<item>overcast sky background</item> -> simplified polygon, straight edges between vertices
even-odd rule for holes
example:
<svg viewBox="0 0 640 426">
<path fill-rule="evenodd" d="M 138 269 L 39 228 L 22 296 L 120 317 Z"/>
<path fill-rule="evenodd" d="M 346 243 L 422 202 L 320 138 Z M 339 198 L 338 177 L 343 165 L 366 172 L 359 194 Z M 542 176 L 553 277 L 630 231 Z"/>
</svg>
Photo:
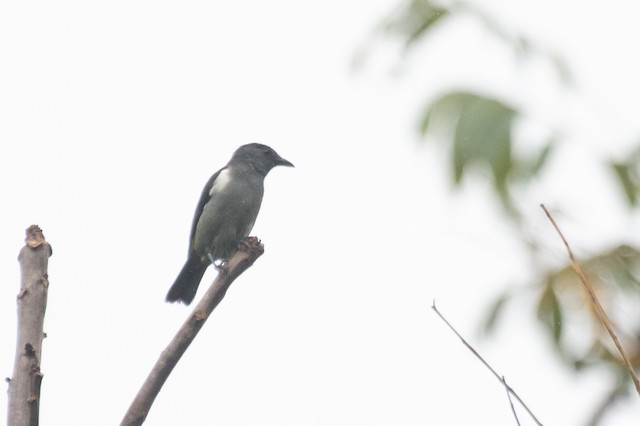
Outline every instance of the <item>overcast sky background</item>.
<svg viewBox="0 0 640 426">
<path fill-rule="evenodd" d="M 531 323 L 533 301 L 522 300 L 508 311 L 509 324 L 496 339 L 483 340 L 477 335 L 479 319 L 492 295 L 507 285 L 525 282 L 532 274 L 484 184 L 469 182 L 461 192 L 450 192 L 445 153 L 438 144 L 420 144 L 415 130 L 419 111 L 429 96 L 455 86 L 497 88 L 513 99 L 533 99 L 531 114 L 543 128 L 549 122 L 565 130 L 569 141 L 552 162 L 550 175 L 522 198 L 531 228 L 546 241 L 549 254 L 565 262 L 564 251 L 537 205 L 542 202 L 564 212 L 561 225 L 580 254 L 640 233 L 639 222 L 615 209 L 622 203 L 610 177 L 593 162 L 593 153 L 621 154 L 638 139 L 639 7 L 629 2 L 516 2 L 489 0 L 479 2 L 511 28 L 533 35 L 544 46 L 564 54 L 576 75 L 576 89 L 564 91 L 544 60 L 523 69 L 481 26 L 463 18 L 437 34 L 433 41 L 398 65 L 399 51 L 391 42 L 373 43 L 372 30 L 400 2 L 391 0 L 303 2 L 277 0 L 269 2 L 65 1 L 0 3 L 0 186 L 3 207 L 0 231 L 0 371 L 3 377 L 12 376 L 15 335 L 15 297 L 19 284 L 18 254 L 28 225 L 38 224 L 53 247 L 43 360 L 42 425 L 117 425 L 151 367 L 190 310 L 163 300 L 184 261 L 193 211 L 204 183 L 242 143 L 259 142 L 270 145 L 297 167 L 276 169 L 268 176 L 262 210 L 252 233 L 264 241 L 266 252 L 233 286 L 164 386 L 147 419 L 148 425 L 402 425 L 515 424 L 503 389 L 429 310 L 432 300 L 516 390 L 546 425 L 582 425 L 609 379 L 603 373 L 577 378 L 562 369 L 549 353 L 542 331 Z M 604 423 L 618 426 L 637 425 L 640 404 L 633 398 Z M 353 61 L 368 46 L 365 65 L 354 71 Z M 206 288 L 215 275 L 209 270 L 202 284 Z M 522 425 L 533 424 L 520 410 Z M 5 401 L 0 404 L 0 419 L 6 415 Z"/>
</svg>

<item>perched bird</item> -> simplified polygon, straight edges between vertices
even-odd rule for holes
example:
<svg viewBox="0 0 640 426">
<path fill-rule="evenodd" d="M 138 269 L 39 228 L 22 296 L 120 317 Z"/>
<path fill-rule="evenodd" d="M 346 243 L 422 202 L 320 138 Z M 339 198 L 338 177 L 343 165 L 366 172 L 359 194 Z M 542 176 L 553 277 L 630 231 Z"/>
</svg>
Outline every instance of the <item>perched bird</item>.
<svg viewBox="0 0 640 426">
<path fill-rule="evenodd" d="M 203 190 L 195 212 L 190 235 L 188 257 L 186 262 L 169 291 L 166 298 L 169 303 L 179 301 L 189 305 L 194 298 L 198 287 L 206 269 L 217 261 L 225 261 L 236 251 L 238 243 L 249 234 L 255 222 L 260 208 L 264 190 L 263 184 L 266 176 L 272 168 L 279 165 L 293 167 L 292 163 L 279 156 L 271 147 L 261 144 L 254 143 L 240 146 L 234 153 L 230 161 L 209 179 Z"/>
</svg>

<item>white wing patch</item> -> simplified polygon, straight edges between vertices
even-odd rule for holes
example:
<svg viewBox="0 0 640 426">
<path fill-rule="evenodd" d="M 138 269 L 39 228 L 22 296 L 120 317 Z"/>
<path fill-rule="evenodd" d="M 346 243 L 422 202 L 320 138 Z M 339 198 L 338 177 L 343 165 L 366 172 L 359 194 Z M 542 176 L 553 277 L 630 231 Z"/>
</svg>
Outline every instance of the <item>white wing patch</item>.
<svg viewBox="0 0 640 426">
<path fill-rule="evenodd" d="M 209 192 L 210 197 L 216 192 L 222 191 L 229 184 L 231 177 L 231 172 L 226 168 L 221 171 L 215 179 L 212 186 L 211 190 Z"/>
</svg>

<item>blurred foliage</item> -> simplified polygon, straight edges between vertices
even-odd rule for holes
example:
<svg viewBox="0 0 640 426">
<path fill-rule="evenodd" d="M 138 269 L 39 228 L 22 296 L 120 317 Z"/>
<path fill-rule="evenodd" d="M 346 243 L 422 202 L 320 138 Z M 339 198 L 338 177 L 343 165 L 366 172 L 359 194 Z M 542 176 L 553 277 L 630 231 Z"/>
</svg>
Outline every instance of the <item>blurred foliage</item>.
<svg viewBox="0 0 640 426">
<path fill-rule="evenodd" d="M 484 24 L 487 30 L 506 45 L 512 49 L 517 59 L 523 59 L 533 55 L 547 59 L 554 68 L 561 81 L 568 85 L 572 83 L 573 79 L 570 69 L 563 57 L 552 52 L 548 52 L 533 43 L 525 36 L 513 33 L 505 29 L 501 23 L 472 3 L 461 1 L 448 1 L 439 2 L 431 0 L 408 0 L 401 5 L 383 22 L 382 29 L 384 33 L 402 38 L 405 48 L 409 48 L 429 35 L 439 24 L 461 15 L 471 15 L 478 21 Z"/>
<path fill-rule="evenodd" d="M 527 158 L 513 147 L 518 143 L 513 131 L 515 120 L 526 119 L 518 108 L 492 95 L 453 89 L 431 100 L 422 115 L 419 130 L 422 135 L 443 141 L 451 153 L 450 166 L 453 184 L 459 187 L 464 178 L 484 178 L 489 174 L 492 189 L 503 207 L 507 218 L 519 226 L 522 217 L 512 199 L 513 185 L 529 183 L 531 178 L 543 174 L 545 165 L 561 139 L 535 141 L 540 150 Z M 531 278 L 535 286 L 509 286 L 488 308 L 483 327 L 486 332 L 496 331 L 510 300 L 524 292 L 531 301 L 531 290 L 537 293 L 535 309 L 536 319 L 548 336 L 550 344 L 558 358 L 572 371 L 581 373 L 593 368 L 605 368 L 614 379 L 613 384 L 593 413 L 588 425 L 597 425 L 616 400 L 628 394 L 630 379 L 610 339 L 593 311 L 577 275 L 569 263 L 562 267 L 534 265 L 539 276 Z M 505 29 L 500 22 L 473 4 L 461 1 L 439 2 L 428 0 L 407 0 L 380 27 L 386 36 L 400 39 L 405 50 L 417 46 L 419 41 L 428 39 L 433 30 L 447 21 L 462 15 L 474 17 L 508 49 L 514 52 L 515 59 L 533 55 L 548 60 L 555 70 L 560 81 L 569 86 L 572 80 L 570 69 L 561 56 L 537 47 L 529 38 Z M 636 369 L 640 366 L 640 324 L 629 324 L 630 313 L 635 313 L 640 302 L 640 249 L 623 243 L 580 261 L 605 309 L 611 317 L 619 338 Z M 630 207 L 638 207 L 640 188 L 640 146 L 623 161 L 602 160 L 602 164 L 614 175 Z M 532 259 L 538 259 L 539 245 L 521 234 L 518 238 L 532 255 Z M 628 320 L 623 321 L 621 311 Z"/>
<path fill-rule="evenodd" d="M 547 141 L 543 148 L 531 158 L 521 155 L 515 156 L 513 152 L 512 130 L 514 121 L 518 114 L 514 107 L 495 99 L 467 92 L 452 92 L 439 97 L 430 104 L 423 116 L 420 128 L 421 134 L 444 132 L 445 138 L 452 147 L 452 159 L 453 181 L 456 185 L 460 184 L 465 173 L 469 171 L 488 169 L 493 177 L 492 181 L 495 190 L 506 207 L 510 206 L 509 189 L 512 183 L 527 179 L 538 174 L 549 157 L 553 147 L 553 141 Z"/>
<path fill-rule="evenodd" d="M 554 288 L 552 285 L 547 285 L 539 298 L 537 313 L 538 318 L 544 325 L 548 329 L 549 333 L 552 337 L 553 341 L 556 346 L 559 344 L 563 329 L 563 316 L 562 309 Z"/>
<path fill-rule="evenodd" d="M 631 153 L 625 161 L 619 162 L 611 161 L 609 164 L 618 180 L 630 206 L 634 207 L 638 207 L 638 195 L 640 192 L 640 146 L 635 151 Z"/>
<path fill-rule="evenodd" d="M 405 46 L 409 47 L 417 40 L 418 40 L 437 23 L 450 14 L 449 10 L 443 7 L 438 6 L 434 2 L 421 0 L 410 1 L 408 5 L 401 7 L 387 23 L 383 28 L 387 31 L 402 34 L 405 40 Z"/>
<path fill-rule="evenodd" d="M 592 309 L 579 278 L 570 264 L 560 268 L 548 271 L 533 288 L 539 293 L 537 301 L 537 316 L 546 331 L 555 350 L 568 365 L 577 371 L 590 367 L 599 365 L 604 362 L 624 372 L 614 348 Z M 622 310 L 635 311 L 640 302 L 640 250 L 627 245 L 622 245 L 582 260 L 581 264 L 590 282 L 596 290 L 598 298 L 610 313 Z M 484 330 L 488 332 L 495 331 L 498 321 L 513 293 L 506 293 L 496 297 L 494 302 L 488 309 L 484 324 Z M 635 357 L 636 361 L 640 361 L 639 344 L 640 323 L 636 328 L 628 329 L 617 323 L 614 315 L 613 321 L 620 339 Z M 567 337 L 567 330 L 577 326 L 582 332 L 595 333 L 589 339 L 589 344 L 580 346 L 575 339 Z"/>
<path fill-rule="evenodd" d="M 486 98 L 473 94 L 461 92 L 447 94 L 433 102 L 425 113 L 421 128 L 423 133 L 427 133 L 434 121 L 440 120 L 436 127 L 449 124 L 454 127 L 452 134 L 454 183 L 460 184 L 464 172 L 470 167 L 477 165 L 486 165 L 492 172 L 495 189 L 502 195 L 506 197 L 507 179 L 513 167 L 511 133 L 513 119 L 516 113 L 514 109 L 496 100 Z"/>
</svg>

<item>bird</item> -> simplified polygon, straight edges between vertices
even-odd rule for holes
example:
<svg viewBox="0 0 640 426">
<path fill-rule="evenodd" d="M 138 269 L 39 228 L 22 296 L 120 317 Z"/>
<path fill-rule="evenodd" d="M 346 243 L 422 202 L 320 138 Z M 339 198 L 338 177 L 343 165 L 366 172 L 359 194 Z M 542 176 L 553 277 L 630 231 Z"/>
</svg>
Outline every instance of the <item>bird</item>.
<svg viewBox="0 0 640 426">
<path fill-rule="evenodd" d="M 271 169 L 277 166 L 294 167 L 292 163 L 280 156 L 269 146 L 257 143 L 250 143 L 239 147 L 226 165 L 211 176 L 204 187 L 195 211 L 190 234 L 187 260 L 167 294 L 166 302 L 181 302 L 188 306 L 193 300 L 204 273 L 212 263 L 219 268 L 237 249 L 238 243 L 250 233 L 260 209 L 264 191 L 264 179 Z"/>
</svg>

